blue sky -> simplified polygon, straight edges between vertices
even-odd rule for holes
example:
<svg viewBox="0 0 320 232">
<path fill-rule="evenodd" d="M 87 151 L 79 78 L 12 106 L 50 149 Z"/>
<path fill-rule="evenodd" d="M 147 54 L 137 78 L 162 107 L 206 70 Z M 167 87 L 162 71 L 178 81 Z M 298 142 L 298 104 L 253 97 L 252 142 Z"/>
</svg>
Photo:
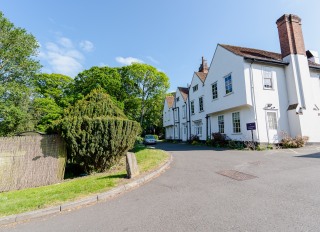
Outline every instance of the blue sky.
<svg viewBox="0 0 320 232">
<path fill-rule="evenodd" d="M 126 65 L 133 61 L 146 63 L 154 66 L 168 75 L 171 84 L 170 91 L 175 90 L 177 86 L 186 86 L 191 80 L 194 71 L 198 69 L 202 55 L 210 62 L 217 44 L 218 43 L 228 44 L 280 52 L 277 28 L 275 23 L 278 18 L 286 13 L 296 14 L 302 18 L 304 38 L 307 49 L 320 51 L 320 37 L 319 22 L 320 0 L 225 0 L 221 1 L 211 0 L 134 0 L 88 0 L 69 1 L 63 0 L 48 1 L 30 0 L 2 0 L 0 9 L 9 20 L 17 26 L 25 29 L 36 37 L 40 44 L 39 59 L 43 67 L 43 72 L 52 72 L 65 74 L 74 77 L 78 73 L 93 66 L 100 66 L 107 65 L 113 67 Z"/>
</svg>

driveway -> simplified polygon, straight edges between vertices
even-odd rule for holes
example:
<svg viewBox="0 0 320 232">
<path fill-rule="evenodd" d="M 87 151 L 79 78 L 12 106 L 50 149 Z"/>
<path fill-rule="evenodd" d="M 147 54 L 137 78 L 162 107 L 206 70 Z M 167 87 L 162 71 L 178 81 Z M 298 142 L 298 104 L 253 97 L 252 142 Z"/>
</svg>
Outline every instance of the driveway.
<svg viewBox="0 0 320 232">
<path fill-rule="evenodd" d="M 320 148 L 315 146 L 299 149 L 255 152 L 245 151 L 219 151 L 206 147 L 198 147 L 180 144 L 159 144 L 156 146 L 172 153 L 174 160 L 170 169 L 156 179 L 137 189 L 105 202 L 73 211 L 17 225 L 1 228 L 0 231 L 47 231 L 62 232 L 81 231 L 220 231 L 320 231 Z"/>
</svg>

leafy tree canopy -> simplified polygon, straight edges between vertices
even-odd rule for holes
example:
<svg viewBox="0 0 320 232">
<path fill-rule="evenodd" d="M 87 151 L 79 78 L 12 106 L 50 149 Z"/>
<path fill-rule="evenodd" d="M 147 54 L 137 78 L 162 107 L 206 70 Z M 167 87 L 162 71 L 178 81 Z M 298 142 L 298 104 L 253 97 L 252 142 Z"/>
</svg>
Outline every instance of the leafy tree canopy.
<svg viewBox="0 0 320 232">
<path fill-rule="evenodd" d="M 130 86 L 130 93 L 134 98 L 139 107 L 135 116 L 135 120 L 139 121 L 141 126 L 145 129 L 151 125 L 157 125 L 161 122 L 162 108 L 163 101 L 165 94 L 169 87 L 169 79 L 164 73 L 159 71 L 155 68 L 149 65 L 145 64 L 134 63 L 132 65 L 123 67 L 120 72 L 124 80 L 127 80 L 127 82 Z"/>
<path fill-rule="evenodd" d="M 28 84 L 29 79 L 39 70 L 40 66 L 39 62 L 34 59 L 34 57 L 37 53 L 37 50 L 39 46 L 37 41 L 33 35 L 27 33 L 25 29 L 19 28 L 14 26 L 9 20 L 5 18 L 2 12 L 0 12 L 0 85 L 9 82 L 16 82 L 24 84 Z"/>
</svg>

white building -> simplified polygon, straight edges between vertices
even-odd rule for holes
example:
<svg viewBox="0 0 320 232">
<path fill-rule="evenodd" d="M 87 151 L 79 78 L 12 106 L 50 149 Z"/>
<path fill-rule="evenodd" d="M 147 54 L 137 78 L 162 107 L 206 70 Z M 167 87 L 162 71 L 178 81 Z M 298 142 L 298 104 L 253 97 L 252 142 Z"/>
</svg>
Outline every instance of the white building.
<svg viewBox="0 0 320 232">
<path fill-rule="evenodd" d="M 255 49 L 219 44 L 217 46 L 209 70 L 203 70 L 194 74 L 189 90 L 189 97 L 191 116 L 189 124 L 192 134 L 200 135 L 200 140 L 205 140 L 214 132 L 219 132 L 227 135 L 232 140 L 251 140 L 251 131 L 247 130 L 247 123 L 254 123 L 256 127 L 253 134 L 255 141 L 263 143 L 276 143 L 281 140 L 283 132 L 292 137 L 300 135 L 309 137 L 309 142 L 320 142 L 320 71 L 319 56 L 317 52 L 305 50 L 300 17 L 293 15 L 283 15 L 277 22 L 281 50 L 282 54 Z M 175 139 L 182 139 L 182 136 Z"/>
<path fill-rule="evenodd" d="M 173 94 L 173 96 L 167 96 L 164 102 L 163 119 L 163 125 L 165 129 L 165 138 L 168 139 L 174 139 L 174 124 L 175 126 L 174 119 L 173 109 L 174 103 L 175 98 Z"/>
</svg>

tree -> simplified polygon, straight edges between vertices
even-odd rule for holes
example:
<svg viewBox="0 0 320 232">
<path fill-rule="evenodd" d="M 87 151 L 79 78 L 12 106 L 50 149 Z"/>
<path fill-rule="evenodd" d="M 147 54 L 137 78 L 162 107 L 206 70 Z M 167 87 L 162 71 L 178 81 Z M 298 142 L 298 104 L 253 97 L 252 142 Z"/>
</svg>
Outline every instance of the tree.
<svg viewBox="0 0 320 232">
<path fill-rule="evenodd" d="M 33 58 L 37 54 L 38 44 L 34 36 L 27 33 L 24 29 L 15 27 L 10 21 L 3 16 L 2 12 L 0 12 L 0 120 L 0 135 L 12 135 L 19 132 L 33 129 L 33 121 L 30 112 L 31 107 L 30 106 L 31 92 L 30 88 L 33 84 L 30 80 L 40 68 L 40 63 Z"/>
<path fill-rule="evenodd" d="M 14 26 L 9 20 L 5 18 L 2 12 L 0 12 L 0 84 L 4 84 L 10 82 L 15 82 L 24 84 L 28 85 L 30 79 L 40 68 L 40 63 L 33 58 L 37 55 L 37 50 L 39 46 L 37 41 L 33 35 L 27 33 L 25 29 L 19 28 Z"/>
<path fill-rule="evenodd" d="M 67 107 L 73 100 L 71 95 L 71 91 L 72 85 L 74 81 L 71 77 L 64 75 L 60 74 L 56 74 L 52 73 L 54 74 L 39 74 L 35 76 L 33 81 L 34 87 L 34 91 L 37 98 L 49 98 L 53 99 L 56 104 L 61 107 Z"/>
<path fill-rule="evenodd" d="M 123 105 L 122 103 L 124 99 L 124 93 L 122 89 L 122 80 L 117 68 L 103 67 L 99 67 L 95 66 L 87 70 L 86 70 L 78 74 L 75 78 L 74 88 L 73 91 L 76 99 L 81 99 L 88 94 L 93 90 L 100 87 L 104 89 L 112 98 L 116 102 L 117 106 L 123 109 Z"/>
<path fill-rule="evenodd" d="M 159 71 L 155 68 L 149 65 L 145 64 L 134 63 L 133 65 L 122 67 L 120 73 L 123 79 L 129 87 L 130 96 L 138 107 L 137 110 L 136 120 L 139 121 L 143 129 L 145 129 L 151 125 L 154 126 L 158 126 L 161 120 L 162 108 L 163 101 L 165 94 L 169 87 L 169 79 L 164 73 Z"/>
<path fill-rule="evenodd" d="M 33 130 L 34 127 L 32 117 L 30 113 L 30 100 L 31 92 L 29 88 L 24 85 L 14 82 L 4 84 L 0 86 L 0 136 L 4 136 L 13 135 L 20 132 L 25 131 Z"/>
<path fill-rule="evenodd" d="M 139 123 L 127 119 L 122 110 L 117 107 L 111 99 L 109 95 L 101 88 L 94 90 L 83 99 L 76 102 L 76 104 L 67 109 L 59 127 L 62 135 L 67 143 L 69 162 L 77 164 L 84 168 L 85 171 L 89 173 L 94 171 L 98 172 L 102 172 L 108 169 L 114 164 L 119 161 L 121 157 L 125 155 L 127 151 L 133 147 L 136 137 L 140 131 L 140 127 Z"/>
</svg>

